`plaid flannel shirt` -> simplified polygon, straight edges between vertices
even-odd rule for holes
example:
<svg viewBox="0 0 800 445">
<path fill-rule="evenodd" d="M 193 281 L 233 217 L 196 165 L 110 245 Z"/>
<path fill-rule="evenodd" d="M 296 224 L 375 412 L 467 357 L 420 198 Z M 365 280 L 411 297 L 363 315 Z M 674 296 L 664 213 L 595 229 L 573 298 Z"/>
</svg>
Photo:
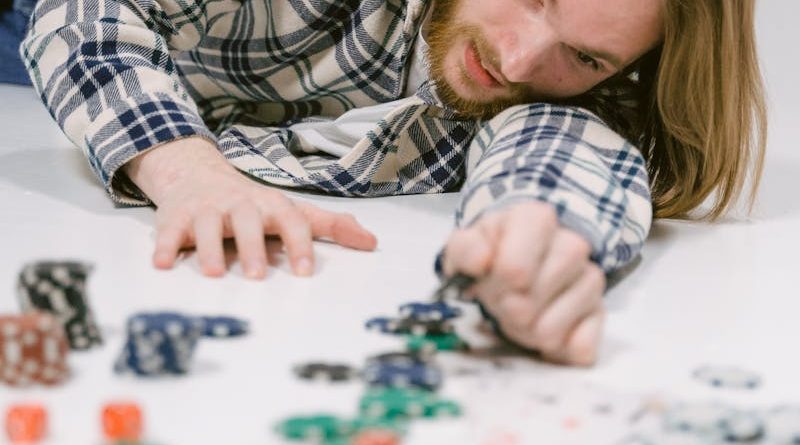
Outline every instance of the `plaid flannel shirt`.
<svg viewBox="0 0 800 445">
<path fill-rule="evenodd" d="M 283 186 L 305 188 L 343 196 L 373 196 L 454 191 L 464 187 L 456 222 L 467 226 L 485 212 L 525 200 L 540 200 L 556 206 L 561 224 L 582 234 L 593 245 L 593 259 L 609 272 L 622 266 L 639 252 L 649 229 L 652 213 L 645 162 L 638 150 L 591 112 L 573 107 L 539 104 L 514 107 L 485 122 L 465 119 L 439 101 L 434 84 L 424 83 L 414 98 L 389 114 L 345 156 L 338 159 L 320 152 L 287 128 L 287 124 L 305 119 L 332 118 L 350 109 L 394 100 L 402 96 L 406 67 L 428 0 L 39 0 L 21 51 L 35 88 L 64 133 L 86 154 L 91 166 L 115 202 L 128 205 L 147 204 L 147 198 L 119 171 L 122 165 L 148 149 L 181 137 L 198 136 L 213 140 L 232 165 L 259 180 Z"/>
</svg>

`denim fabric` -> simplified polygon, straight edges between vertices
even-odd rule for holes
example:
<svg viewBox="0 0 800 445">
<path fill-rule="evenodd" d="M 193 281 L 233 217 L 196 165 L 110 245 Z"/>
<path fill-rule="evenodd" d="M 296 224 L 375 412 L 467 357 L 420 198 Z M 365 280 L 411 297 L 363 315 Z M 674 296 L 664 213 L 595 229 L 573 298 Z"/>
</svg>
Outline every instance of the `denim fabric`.
<svg viewBox="0 0 800 445">
<path fill-rule="evenodd" d="M 0 61 L 0 83 L 7 83 L 23 85 L 31 85 L 30 80 L 19 55 L 19 46 L 25 34 L 28 21 L 35 5 L 35 0 L 0 0 Z"/>
</svg>

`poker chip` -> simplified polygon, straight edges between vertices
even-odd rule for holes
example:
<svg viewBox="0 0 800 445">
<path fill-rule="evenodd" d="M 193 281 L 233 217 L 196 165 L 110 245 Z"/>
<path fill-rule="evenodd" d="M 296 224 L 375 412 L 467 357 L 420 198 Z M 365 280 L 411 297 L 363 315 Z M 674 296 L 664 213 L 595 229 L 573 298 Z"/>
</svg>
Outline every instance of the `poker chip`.
<svg viewBox="0 0 800 445">
<path fill-rule="evenodd" d="M 796 445 L 800 444 L 800 406 L 790 406 L 786 405 L 773 408 L 765 413 L 766 436 L 769 444 L 777 445 Z"/>
<path fill-rule="evenodd" d="M 424 390 L 409 388 L 380 388 L 369 390 L 362 398 L 359 405 L 361 415 L 370 418 L 388 420 L 402 418 L 458 416 L 462 413 L 460 406 L 454 402 L 438 398 L 434 393 Z"/>
<path fill-rule="evenodd" d="M 114 369 L 119 373 L 131 373 L 141 376 L 154 376 L 168 374 L 178 375 L 187 373 L 190 367 L 192 356 L 197 344 L 203 333 L 204 326 L 201 319 L 171 312 L 160 312 L 156 313 L 141 313 L 131 316 L 127 323 L 127 337 L 120 355 L 116 362 Z"/>
<path fill-rule="evenodd" d="M 9 407 L 6 412 L 5 425 L 6 433 L 8 438 L 12 444 L 31 444 L 38 443 L 44 439 L 47 433 L 47 411 L 43 406 L 36 404 L 14 404 Z"/>
<path fill-rule="evenodd" d="M 419 336 L 431 334 L 437 335 L 448 334 L 454 332 L 453 325 L 444 320 L 421 320 L 413 318 L 403 318 L 395 319 L 387 317 L 376 317 L 368 320 L 365 324 L 366 329 L 380 332 L 386 334 L 400 335 L 405 334 L 419 335 Z"/>
<path fill-rule="evenodd" d="M 693 372 L 693 378 L 710 386 L 719 388 L 742 389 L 755 389 L 761 386 L 762 380 L 758 374 L 741 368 L 730 366 L 704 366 L 697 369 Z"/>
<path fill-rule="evenodd" d="M 669 408 L 664 417 L 664 430 L 671 433 L 679 432 L 688 433 L 712 437 L 717 437 L 721 435 L 721 426 L 724 421 L 736 413 L 735 409 L 723 404 L 711 402 L 700 402 L 698 403 L 682 403 Z"/>
<path fill-rule="evenodd" d="M 30 312 L 22 315 L 0 316 L 0 381 L 13 386 L 24 386 L 36 383 L 51 385 L 61 383 L 69 374 L 67 363 L 68 346 L 62 327 L 52 315 L 40 312 Z"/>
<path fill-rule="evenodd" d="M 358 371 L 354 368 L 346 364 L 332 363 L 313 362 L 294 366 L 293 371 L 297 377 L 306 380 L 310 380 L 330 382 L 342 382 L 349 381 L 358 376 Z"/>
<path fill-rule="evenodd" d="M 406 363 L 394 362 L 376 363 L 368 364 L 362 372 L 362 376 L 367 383 L 372 386 L 407 388 L 418 388 L 430 391 L 436 390 L 442 384 L 443 376 L 441 370 L 431 364 L 427 364 L 423 362 L 410 362 Z"/>
<path fill-rule="evenodd" d="M 226 316 L 201 316 L 200 319 L 203 325 L 203 336 L 214 338 L 225 338 L 241 336 L 249 333 L 249 322 L 238 318 Z"/>
<path fill-rule="evenodd" d="M 756 441 L 763 437 L 765 430 L 764 420 L 754 412 L 732 411 L 721 422 L 719 426 L 720 432 L 723 440 L 734 443 L 749 442 Z"/>
<path fill-rule="evenodd" d="M 422 321 L 445 321 L 460 317 L 463 314 L 460 308 L 450 305 L 442 300 L 438 302 L 414 302 L 405 304 L 399 307 L 399 312 L 402 317 Z"/>
<path fill-rule="evenodd" d="M 19 274 L 17 289 L 18 299 L 23 312 L 38 310 L 53 314 L 63 327 L 69 344 L 72 349 L 83 350 L 102 344 L 102 338 L 89 305 L 86 293 L 86 281 L 92 266 L 74 261 L 43 261 L 25 265 Z"/>
</svg>

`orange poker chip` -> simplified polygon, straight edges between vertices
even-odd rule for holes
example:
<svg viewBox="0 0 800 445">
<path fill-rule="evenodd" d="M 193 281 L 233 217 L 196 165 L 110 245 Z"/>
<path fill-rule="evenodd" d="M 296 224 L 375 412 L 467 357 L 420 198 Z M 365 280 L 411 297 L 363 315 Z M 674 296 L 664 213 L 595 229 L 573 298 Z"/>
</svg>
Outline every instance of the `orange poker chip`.
<svg viewBox="0 0 800 445">
<path fill-rule="evenodd" d="M 106 438 L 111 441 L 117 441 L 136 442 L 140 441 L 142 434 L 143 426 L 142 412 L 138 404 L 130 402 L 117 402 L 106 404 L 103 408 L 101 416 L 103 431 Z"/>
<path fill-rule="evenodd" d="M 12 444 L 31 444 L 43 440 L 46 434 L 47 426 L 47 413 L 44 407 L 38 404 L 19 404 L 10 406 L 6 413 L 5 426 L 8 437 Z"/>
</svg>

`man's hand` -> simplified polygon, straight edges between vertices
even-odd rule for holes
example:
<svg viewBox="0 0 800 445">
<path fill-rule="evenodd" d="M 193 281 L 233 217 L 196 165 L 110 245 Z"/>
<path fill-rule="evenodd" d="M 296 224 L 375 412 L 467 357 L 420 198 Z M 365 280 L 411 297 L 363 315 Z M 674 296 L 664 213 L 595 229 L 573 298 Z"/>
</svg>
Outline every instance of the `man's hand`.
<svg viewBox="0 0 800 445">
<path fill-rule="evenodd" d="M 595 362 L 602 334 L 605 313 L 602 301 L 605 284 L 604 272 L 589 259 L 591 248 L 589 243 L 576 233 L 561 227 L 554 208 L 546 203 L 532 202 L 513 206 L 483 216 L 469 228 L 455 231 L 447 243 L 444 259 L 444 271 L 447 276 L 460 272 L 479 277 L 479 281 L 464 294 L 468 297 L 478 298 L 491 315 L 497 318 L 504 333 L 512 340 L 523 346 L 540 351 L 545 359 L 564 364 L 588 366 Z"/>
<path fill-rule="evenodd" d="M 232 167 L 208 140 L 189 138 L 168 143 L 154 149 L 126 164 L 126 173 L 157 205 L 157 236 L 153 262 L 157 268 L 172 268 L 180 248 L 196 247 L 203 274 L 210 276 L 222 276 L 226 270 L 222 239 L 234 238 L 243 271 L 250 278 L 262 278 L 266 275 L 267 261 L 265 235 L 278 235 L 283 241 L 294 273 L 303 276 L 311 275 L 314 269 L 313 238 L 325 238 L 347 247 L 364 250 L 374 250 L 377 242 L 374 236 L 360 225 L 351 215 L 329 212 L 308 204 L 293 202 L 280 192 L 251 180 Z"/>
</svg>

